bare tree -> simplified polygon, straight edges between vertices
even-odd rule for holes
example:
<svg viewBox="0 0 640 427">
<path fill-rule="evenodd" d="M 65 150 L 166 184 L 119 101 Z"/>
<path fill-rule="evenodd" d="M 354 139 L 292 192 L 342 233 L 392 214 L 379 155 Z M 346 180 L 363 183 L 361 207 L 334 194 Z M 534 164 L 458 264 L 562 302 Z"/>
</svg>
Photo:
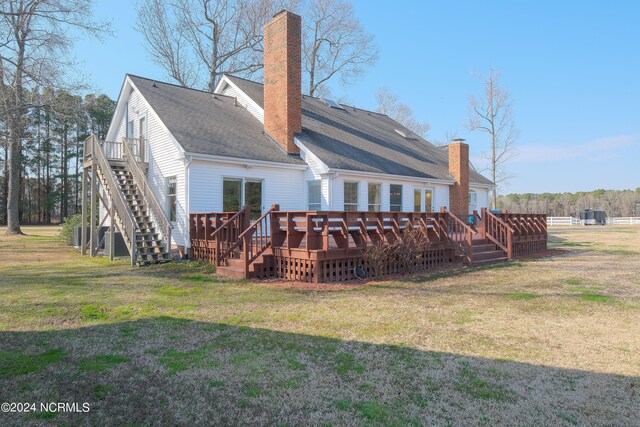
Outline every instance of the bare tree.
<svg viewBox="0 0 640 427">
<path fill-rule="evenodd" d="M 490 136 L 490 153 L 484 156 L 489 162 L 488 168 L 493 182 L 498 186 L 509 178 L 504 166 L 512 153 L 513 148 L 519 136 L 519 132 L 515 127 L 512 111 L 512 102 L 508 92 L 499 86 L 500 73 L 491 67 L 489 74 L 484 80 L 484 95 L 479 99 L 471 97 L 469 103 L 469 130 L 485 132 Z M 494 188 L 490 206 L 495 210 L 497 201 L 497 190 Z"/>
<path fill-rule="evenodd" d="M 260 78 L 259 74 L 263 67 L 263 27 L 277 11 L 284 9 L 300 12 L 303 16 L 303 65 L 305 84 L 308 88 L 308 94 L 316 96 L 327 92 L 326 83 L 338 75 L 346 85 L 353 81 L 375 62 L 378 53 L 371 35 L 367 34 L 355 16 L 351 4 L 340 0 L 308 0 L 299 8 L 299 0 L 141 0 L 137 7 L 138 19 L 138 29 L 146 39 L 146 49 L 153 60 L 166 71 L 170 78 L 187 87 L 205 87 L 212 92 L 224 73 Z"/>
<path fill-rule="evenodd" d="M 420 136 L 425 137 L 430 127 L 427 121 L 420 121 L 415 118 L 413 111 L 407 104 L 402 103 L 397 95 L 393 93 L 385 86 L 376 93 L 377 106 L 376 111 L 387 115 Z"/>
<path fill-rule="evenodd" d="M 211 93 L 224 73 L 250 76 L 263 68 L 263 27 L 275 12 L 283 8 L 295 9 L 298 0 L 144 0 L 137 6 L 138 20 L 138 29 L 146 39 L 146 47 L 152 59 L 166 71 L 170 77 L 185 87 L 206 87 Z"/>
<path fill-rule="evenodd" d="M 92 3 L 86 0 L 0 0 L 0 33 L 2 37 L 0 44 L 0 113 L 6 121 L 8 132 L 9 157 L 8 161 L 7 234 L 21 234 L 19 223 L 19 203 L 22 142 L 25 132 L 27 109 L 35 105 L 31 95 L 35 93 L 34 88 L 45 86 L 54 87 L 64 86 L 63 79 L 67 70 L 73 68 L 73 62 L 69 60 L 67 54 L 75 35 L 73 31 L 83 31 L 97 36 L 108 28 L 107 24 L 94 23 L 90 19 Z"/>
<path fill-rule="evenodd" d="M 364 73 L 366 69 L 374 64 L 378 56 L 378 50 L 375 44 L 373 36 L 367 33 L 362 25 L 355 16 L 353 7 L 348 1 L 334 0 L 310 0 L 303 11 L 303 56 L 305 79 L 308 85 L 308 94 L 312 96 L 320 95 L 327 91 L 326 83 L 335 76 L 339 76 L 344 84 L 350 84 Z"/>
</svg>

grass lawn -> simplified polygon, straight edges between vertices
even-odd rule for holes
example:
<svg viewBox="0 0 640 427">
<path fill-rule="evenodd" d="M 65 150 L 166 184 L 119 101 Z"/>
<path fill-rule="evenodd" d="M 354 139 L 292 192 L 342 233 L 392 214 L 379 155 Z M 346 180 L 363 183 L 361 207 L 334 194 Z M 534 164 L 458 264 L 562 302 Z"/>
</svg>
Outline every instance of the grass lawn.
<svg viewBox="0 0 640 427">
<path fill-rule="evenodd" d="M 216 276 L 210 266 L 186 262 L 132 269 L 127 262 L 85 257 L 58 242 L 53 227 L 25 227 L 26 237 L 0 237 L 0 402 L 88 402 L 89 413 L 38 412 L 25 414 L 0 413 L 0 425 L 334 425 L 568 425 L 640 425 L 640 227 L 607 227 L 551 229 L 551 247 L 568 250 L 563 255 L 502 265 L 338 289 L 328 286 L 300 289 L 264 283 L 230 281 Z"/>
</svg>

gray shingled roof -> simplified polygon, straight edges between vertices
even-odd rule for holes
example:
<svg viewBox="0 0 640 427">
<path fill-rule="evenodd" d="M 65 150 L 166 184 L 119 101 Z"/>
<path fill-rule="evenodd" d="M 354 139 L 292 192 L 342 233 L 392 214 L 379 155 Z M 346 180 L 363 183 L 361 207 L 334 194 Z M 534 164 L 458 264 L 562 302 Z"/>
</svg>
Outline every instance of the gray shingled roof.
<svg viewBox="0 0 640 427">
<path fill-rule="evenodd" d="M 406 128 L 386 115 L 346 106 L 344 110 L 332 108 L 319 98 L 303 96 L 302 107 L 302 132 L 297 138 L 330 168 L 367 172 L 417 177 L 430 179 L 451 180 L 448 168 L 448 151 L 435 146 L 411 132 Z M 259 105 L 264 107 L 263 84 L 232 76 L 226 76 Z M 470 179 L 472 183 L 491 184 L 490 180 L 470 167 Z M 415 139 L 408 139 L 397 133 L 395 128 L 415 136 Z"/>
<path fill-rule="evenodd" d="M 209 93 L 160 82 L 136 76 L 128 75 L 134 84 L 186 152 L 210 155 L 302 165 L 307 164 L 297 156 L 289 156 L 275 143 L 264 134 L 262 124 L 251 115 L 245 108 L 235 105 L 234 98 L 218 95 L 214 96 Z"/>
</svg>

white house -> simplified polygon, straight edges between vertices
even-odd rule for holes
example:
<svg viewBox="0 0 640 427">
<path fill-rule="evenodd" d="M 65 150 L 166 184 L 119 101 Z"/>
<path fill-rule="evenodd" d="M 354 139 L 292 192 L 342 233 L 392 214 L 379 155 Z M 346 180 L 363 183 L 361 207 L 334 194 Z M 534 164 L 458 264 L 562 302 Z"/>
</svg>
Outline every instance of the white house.
<svg viewBox="0 0 640 427">
<path fill-rule="evenodd" d="M 185 248 L 189 246 L 188 214 L 192 212 L 220 212 L 239 211 L 243 205 L 250 205 L 252 217 L 256 218 L 273 204 L 279 204 L 281 210 L 396 211 L 433 211 L 443 206 L 462 214 L 488 206 L 488 191 L 495 185 L 469 166 L 468 147 L 459 140 L 449 147 L 436 147 L 386 115 L 301 94 L 300 17 L 288 12 L 280 12 L 266 28 L 264 84 L 226 75 L 219 82 L 214 94 L 132 75 L 125 76 L 112 123 L 106 141 L 119 141 L 125 137 L 145 139 L 145 159 L 148 163 L 147 180 L 173 226 L 172 243 Z"/>
</svg>

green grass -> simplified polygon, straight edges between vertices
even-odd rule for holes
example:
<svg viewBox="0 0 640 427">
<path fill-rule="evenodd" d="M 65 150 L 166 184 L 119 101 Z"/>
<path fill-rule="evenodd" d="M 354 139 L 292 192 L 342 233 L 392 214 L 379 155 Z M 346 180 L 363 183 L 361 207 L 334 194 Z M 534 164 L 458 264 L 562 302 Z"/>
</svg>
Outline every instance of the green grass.
<svg viewBox="0 0 640 427">
<path fill-rule="evenodd" d="M 335 371 L 340 375 L 347 375 L 351 373 L 360 374 L 365 373 L 365 366 L 356 362 L 354 354 L 349 353 L 340 353 L 335 356 L 336 366 Z"/>
<path fill-rule="evenodd" d="M 382 404 L 378 402 L 374 401 L 364 401 L 356 406 L 358 411 L 362 416 L 368 420 L 373 421 L 383 422 L 387 419 L 388 415 L 386 407 Z"/>
<path fill-rule="evenodd" d="M 99 355 L 83 358 L 79 360 L 78 367 L 81 371 L 89 371 L 102 372 L 112 368 L 122 363 L 125 363 L 129 361 L 129 358 L 119 355 L 105 354 L 103 355 Z"/>
<path fill-rule="evenodd" d="M 462 380 L 457 385 L 457 390 L 467 394 L 475 398 L 500 401 L 511 401 L 515 400 L 515 394 L 509 391 L 504 387 L 480 378 L 470 367 L 465 366 L 461 371 L 460 376 Z"/>
<path fill-rule="evenodd" d="M 34 373 L 41 371 L 50 365 L 61 361 L 65 356 L 65 352 L 61 349 L 53 349 L 39 354 L 25 354 L 17 352 L 6 352 L 0 353 L 0 378 L 5 377 L 10 377 Z"/>
<path fill-rule="evenodd" d="M 175 374 L 189 369 L 198 368 L 213 368 L 219 366 L 219 360 L 212 356 L 211 353 L 212 345 L 204 345 L 198 349 L 191 351 L 180 351 L 173 349 L 166 351 L 158 360 L 159 363 L 167 368 L 169 374 Z"/>
<path fill-rule="evenodd" d="M 93 387 L 93 393 L 94 397 L 98 400 L 101 400 L 107 397 L 107 395 L 113 391 L 113 387 L 99 384 Z"/>
<path fill-rule="evenodd" d="M 597 302 L 606 303 L 614 301 L 614 298 L 611 297 L 606 295 L 590 293 L 585 293 L 579 296 L 583 300 L 593 302 Z"/>
<path fill-rule="evenodd" d="M 497 268 L 456 270 L 342 288 L 331 285 L 287 288 L 266 282 L 228 280 L 215 275 L 213 267 L 199 263 L 176 263 L 132 269 L 126 261 L 82 257 L 53 238 L 0 238 L 0 394 L 24 401 L 91 402 L 92 410 L 87 414 L 57 413 L 41 415 L 54 420 L 8 414 L 2 425 L 45 424 L 68 425 L 365 425 L 370 426 L 459 425 L 600 425 L 603 419 L 613 425 L 633 425 L 636 421 L 633 396 L 640 370 L 635 358 L 637 336 L 631 328 L 640 314 L 640 266 L 624 254 L 599 250 L 634 250 L 640 238 L 640 226 L 614 236 L 580 229 L 556 236 L 579 245 L 561 257 L 505 264 Z"/>
</svg>

